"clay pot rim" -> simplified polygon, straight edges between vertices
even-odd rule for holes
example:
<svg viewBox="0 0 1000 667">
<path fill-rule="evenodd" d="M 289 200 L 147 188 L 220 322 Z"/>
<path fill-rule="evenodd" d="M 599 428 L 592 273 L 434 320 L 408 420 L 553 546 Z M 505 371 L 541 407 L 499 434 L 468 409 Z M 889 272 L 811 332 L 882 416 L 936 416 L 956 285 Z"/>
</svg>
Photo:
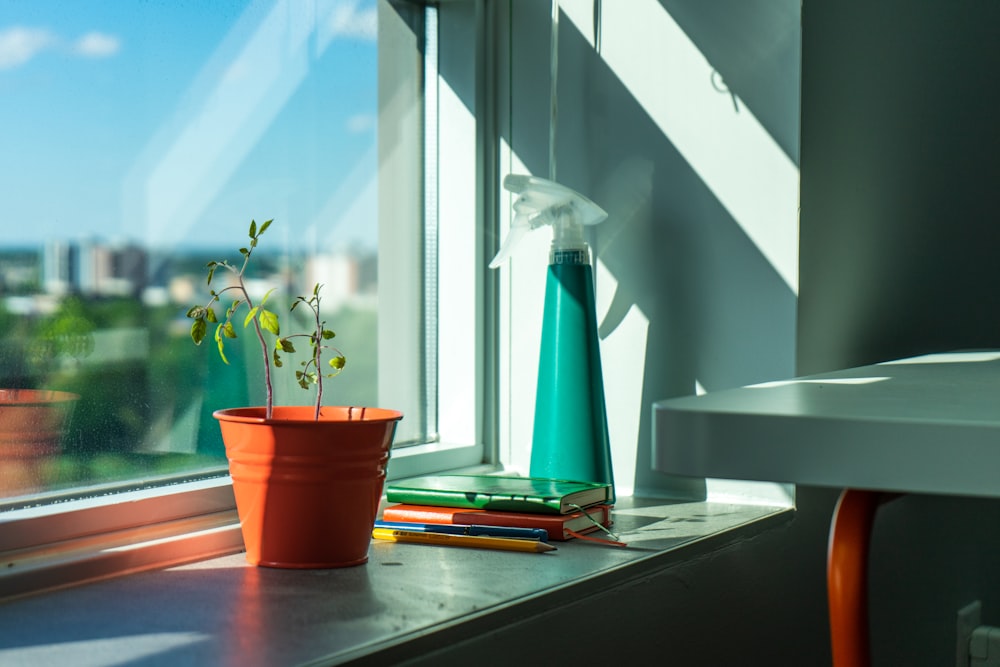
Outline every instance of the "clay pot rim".
<svg viewBox="0 0 1000 667">
<path fill-rule="evenodd" d="M 308 425 L 317 423 L 313 418 L 314 406 L 275 406 L 270 420 L 264 418 L 265 406 L 220 409 L 213 412 L 213 416 L 216 420 L 252 424 L 283 424 Z M 402 420 L 403 416 L 402 412 L 390 409 L 365 406 L 322 406 L 319 423 L 379 423 Z M 281 417 L 280 413 L 289 411 L 302 412 L 308 416 L 301 418 Z M 353 410 L 357 416 L 349 419 L 342 418 L 343 411 Z"/>
<path fill-rule="evenodd" d="M 0 406 L 20 406 L 43 405 L 76 401 L 80 399 L 80 395 L 75 393 L 55 390 L 31 389 L 0 389 Z"/>
</svg>

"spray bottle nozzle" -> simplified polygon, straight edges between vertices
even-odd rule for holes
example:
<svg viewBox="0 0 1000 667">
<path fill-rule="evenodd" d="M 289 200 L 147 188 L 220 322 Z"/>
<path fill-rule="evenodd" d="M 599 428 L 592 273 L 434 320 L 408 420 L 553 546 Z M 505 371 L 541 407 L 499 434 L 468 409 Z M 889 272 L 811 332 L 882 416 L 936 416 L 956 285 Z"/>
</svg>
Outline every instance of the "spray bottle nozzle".
<svg viewBox="0 0 1000 667">
<path fill-rule="evenodd" d="M 596 225 L 608 217 L 605 211 L 584 196 L 555 182 L 531 176 L 510 174 L 504 178 L 504 188 L 518 195 L 513 207 L 515 214 L 509 233 L 496 257 L 490 263 L 490 268 L 497 268 L 508 258 L 517 242 L 529 231 L 545 225 L 552 225 L 554 231 L 553 249 L 586 248 L 582 229 L 584 225 Z"/>
</svg>

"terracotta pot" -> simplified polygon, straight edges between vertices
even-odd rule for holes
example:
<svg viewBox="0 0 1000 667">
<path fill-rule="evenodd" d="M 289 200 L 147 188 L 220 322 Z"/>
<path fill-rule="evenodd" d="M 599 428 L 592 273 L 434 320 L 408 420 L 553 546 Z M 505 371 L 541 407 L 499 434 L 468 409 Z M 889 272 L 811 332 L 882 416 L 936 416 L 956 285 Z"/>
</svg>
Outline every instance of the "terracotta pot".
<svg viewBox="0 0 1000 667">
<path fill-rule="evenodd" d="M 24 389 L 0 389 L 0 484 L 0 495 L 7 496 L 37 491 L 44 485 L 44 470 L 47 463 L 61 451 L 61 442 L 74 407 L 80 396 L 73 393 L 59 391 Z"/>
<path fill-rule="evenodd" d="M 239 408 L 216 411 L 227 454 L 248 561 L 255 565 L 285 568 L 331 568 L 365 564 L 396 426 L 403 414 L 394 410 L 354 407 L 323 407 L 319 421 L 313 421 L 313 406 L 275 407 L 271 420 L 264 419 L 264 407 Z"/>
</svg>

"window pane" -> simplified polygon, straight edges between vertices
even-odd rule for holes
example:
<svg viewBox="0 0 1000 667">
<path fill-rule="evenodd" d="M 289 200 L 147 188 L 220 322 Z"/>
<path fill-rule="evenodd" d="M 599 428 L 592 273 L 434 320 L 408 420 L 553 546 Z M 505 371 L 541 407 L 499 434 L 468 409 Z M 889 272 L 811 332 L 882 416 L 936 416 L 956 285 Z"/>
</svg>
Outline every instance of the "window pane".
<svg viewBox="0 0 1000 667">
<path fill-rule="evenodd" d="M 322 282 L 324 315 L 348 361 L 343 374 L 325 383 L 324 404 L 374 405 L 377 401 L 377 22 L 375 2 L 128 2 L 35 0 L 0 4 L 0 182 L 4 183 L 0 272 L 0 497 L 225 468 L 224 452 L 212 410 L 264 402 L 260 348 L 237 320 L 238 338 L 227 343 L 228 365 L 222 362 L 210 337 L 200 348 L 190 342 L 187 308 L 208 302 L 205 262 L 226 260 L 239 266 L 250 221 L 275 220 L 254 251 L 249 283 L 255 299 L 276 285 L 268 307 L 281 315 L 284 332 L 303 329 L 305 312 L 287 313 L 291 299 Z M 295 384 L 298 359 L 275 371 L 277 404 L 308 404 L 313 397 Z M 66 393 L 67 424 L 33 422 L 27 437 L 15 433 L 28 401 L 48 419 L 59 417 Z"/>
</svg>

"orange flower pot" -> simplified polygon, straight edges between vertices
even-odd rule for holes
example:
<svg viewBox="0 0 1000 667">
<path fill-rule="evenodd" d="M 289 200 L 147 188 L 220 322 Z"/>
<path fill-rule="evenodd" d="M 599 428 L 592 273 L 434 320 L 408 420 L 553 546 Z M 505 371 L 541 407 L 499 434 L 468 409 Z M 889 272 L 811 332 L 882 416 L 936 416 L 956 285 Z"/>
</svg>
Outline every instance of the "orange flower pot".
<svg viewBox="0 0 1000 667">
<path fill-rule="evenodd" d="M 24 389 L 0 389 L 0 492 L 0 496 L 8 496 L 36 491 L 45 485 L 44 470 L 49 461 L 60 453 L 64 433 L 80 395 L 59 391 Z"/>
<path fill-rule="evenodd" d="M 216 411 L 213 416 L 220 422 L 249 564 L 282 568 L 336 568 L 366 563 L 372 531 L 382 493 L 395 428 L 403 413 L 394 410 L 354 407 L 323 407 L 318 421 L 313 420 L 313 406 L 275 407 L 271 420 L 264 419 L 264 407 L 237 408 Z"/>
</svg>

